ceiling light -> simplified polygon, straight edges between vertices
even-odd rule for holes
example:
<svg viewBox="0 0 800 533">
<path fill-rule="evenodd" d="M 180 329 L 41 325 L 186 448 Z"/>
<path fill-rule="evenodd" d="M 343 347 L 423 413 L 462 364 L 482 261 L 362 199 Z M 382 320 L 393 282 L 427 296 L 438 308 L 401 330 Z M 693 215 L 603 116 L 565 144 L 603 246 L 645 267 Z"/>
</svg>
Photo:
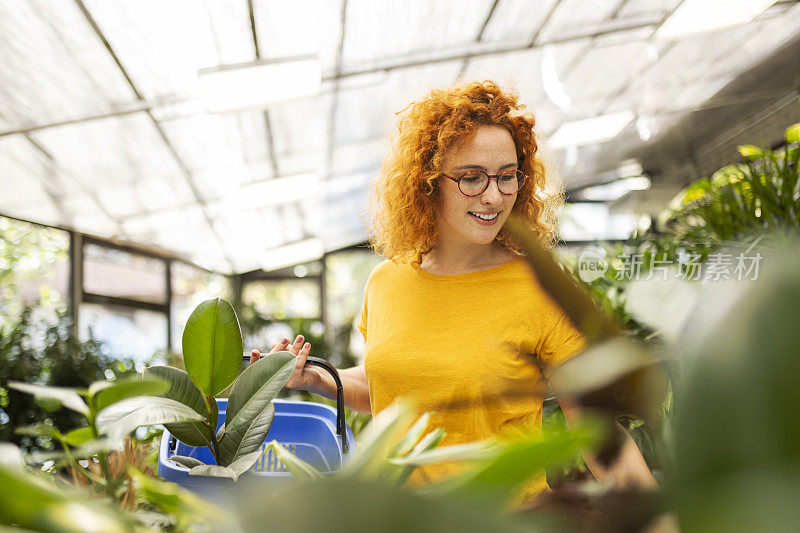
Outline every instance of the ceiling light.
<svg viewBox="0 0 800 533">
<path fill-rule="evenodd" d="M 619 179 L 605 184 L 588 187 L 580 191 L 580 195 L 587 200 L 604 201 L 613 201 L 620 198 L 629 192 L 635 190 L 645 190 L 650 188 L 651 183 L 649 178 L 645 176 L 638 176 Z"/>
<path fill-rule="evenodd" d="M 550 138 L 548 143 L 551 147 L 560 148 L 572 145 L 582 145 L 605 142 L 614 138 L 633 120 L 634 114 L 629 111 L 619 112 L 571 122 L 563 123 Z"/>
<path fill-rule="evenodd" d="M 271 249 L 262 254 L 261 266 L 267 272 L 319 259 L 323 256 L 325 249 L 322 241 L 317 238 L 312 238 L 295 242 Z"/>
<path fill-rule="evenodd" d="M 685 0 L 656 31 L 655 38 L 661 40 L 673 40 L 697 34 L 716 30 L 750 22 L 773 4 L 776 0 Z"/>
<path fill-rule="evenodd" d="M 263 180 L 242 185 L 238 191 L 224 202 L 224 209 L 253 209 L 289 203 L 309 198 L 318 192 L 319 176 L 313 172 L 299 174 Z"/>
<path fill-rule="evenodd" d="M 198 71 L 198 80 L 201 94 L 207 111 L 213 113 L 222 113 L 247 109 L 261 109 L 277 102 L 317 95 L 320 93 L 322 75 L 320 59 L 314 55 L 300 57 L 233 65 Z"/>
<path fill-rule="evenodd" d="M 543 87 L 546 95 L 552 103 L 561 108 L 567 108 L 571 106 L 572 102 L 570 97 L 566 92 L 563 84 L 560 80 L 557 71 L 555 53 L 552 46 L 548 44 L 543 51 L 543 57 L 541 65 L 541 71 Z"/>
</svg>

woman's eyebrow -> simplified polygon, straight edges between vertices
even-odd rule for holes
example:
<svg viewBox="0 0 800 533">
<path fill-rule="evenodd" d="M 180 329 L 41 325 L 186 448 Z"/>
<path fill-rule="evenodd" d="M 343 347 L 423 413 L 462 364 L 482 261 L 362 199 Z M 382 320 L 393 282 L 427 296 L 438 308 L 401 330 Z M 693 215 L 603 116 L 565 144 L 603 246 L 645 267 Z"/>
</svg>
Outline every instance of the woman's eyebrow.
<svg viewBox="0 0 800 533">
<path fill-rule="evenodd" d="M 487 171 L 486 167 L 480 165 L 474 164 L 467 164 L 456 167 L 456 170 L 471 169 L 476 169 L 480 170 Z M 512 163 L 509 163 L 502 166 L 499 170 L 504 170 L 504 169 L 517 167 L 517 163 L 516 162 Z"/>
</svg>

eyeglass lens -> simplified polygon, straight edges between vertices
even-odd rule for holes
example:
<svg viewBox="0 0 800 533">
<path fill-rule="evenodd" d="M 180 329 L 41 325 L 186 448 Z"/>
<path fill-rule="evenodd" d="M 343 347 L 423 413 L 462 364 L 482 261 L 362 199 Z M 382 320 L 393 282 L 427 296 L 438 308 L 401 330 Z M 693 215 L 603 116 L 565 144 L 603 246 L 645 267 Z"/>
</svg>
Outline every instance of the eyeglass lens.
<svg viewBox="0 0 800 533">
<path fill-rule="evenodd" d="M 464 194 L 471 195 L 475 195 L 480 194 L 488 187 L 489 177 L 487 173 L 482 171 L 473 171 L 462 176 L 459 181 L 459 188 Z M 515 170 L 510 170 L 497 175 L 497 184 L 501 193 L 506 194 L 513 194 L 519 191 L 524 182 L 524 175 L 521 171 Z"/>
</svg>

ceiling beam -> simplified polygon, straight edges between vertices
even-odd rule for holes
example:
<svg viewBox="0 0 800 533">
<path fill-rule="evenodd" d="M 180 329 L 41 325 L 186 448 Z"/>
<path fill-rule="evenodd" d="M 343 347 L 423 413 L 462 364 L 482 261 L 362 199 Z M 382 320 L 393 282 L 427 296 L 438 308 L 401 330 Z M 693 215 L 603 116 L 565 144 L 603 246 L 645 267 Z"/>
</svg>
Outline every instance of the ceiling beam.
<svg viewBox="0 0 800 533">
<path fill-rule="evenodd" d="M 483 40 L 484 33 L 499 3 L 499 0 L 494 0 L 490 9 L 487 15 L 484 20 L 477 36 L 474 42 L 479 42 Z M 457 75 L 457 79 L 462 78 L 467 68 L 470 58 L 471 57 L 465 57 Z"/>
<path fill-rule="evenodd" d="M 615 34 L 651 26 L 655 29 L 660 21 L 650 20 L 610 29 L 593 32 L 578 34 L 546 42 L 537 43 L 532 46 L 497 47 L 496 45 L 487 45 L 486 49 L 469 52 L 461 52 L 441 57 L 404 62 L 392 62 L 388 61 L 383 64 L 361 69 L 354 69 L 343 73 L 339 68 L 323 76 L 323 82 L 335 82 L 342 79 L 372 73 L 418 67 L 427 64 L 444 62 L 461 59 L 466 60 L 476 57 L 483 57 L 517 52 L 535 48 L 541 48 L 548 45 L 562 44 L 599 36 Z M 89 115 L 80 118 L 40 124 L 0 131 L 0 137 L 37 131 L 65 125 L 78 124 L 98 120 L 123 116 L 143 112 L 152 112 L 163 105 L 177 105 L 185 101 L 171 101 L 164 104 L 142 100 L 131 103 L 128 107 L 104 113 Z M 348 88 L 336 87 L 335 92 L 343 92 Z M 272 155 L 273 151 L 270 147 L 270 159 L 274 161 L 277 159 Z"/>
<path fill-rule="evenodd" d="M 340 15 L 340 31 L 334 70 L 335 76 L 333 81 L 332 94 L 332 101 L 329 110 L 327 129 L 326 165 L 325 170 L 327 180 L 332 173 L 334 148 L 336 133 L 336 116 L 338 111 L 339 101 L 339 81 L 338 74 L 341 69 L 342 59 L 346 33 L 346 20 L 347 0 L 342 0 Z"/>
<path fill-rule="evenodd" d="M 280 173 L 274 146 L 273 131 L 271 124 L 270 114 L 268 110 L 264 110 L 263 114 L 265 129 L 265 135 L 267 147 L 267 151 L 270 159 L 272 175 L 273 178 L 278 177 Z M 253 0 L 247 0 L 251 33 L 252 37 L 256 61 L 262 60 L 261 47 L 258 38 L 258 33 L 255 18 Z"/>
<path fill-rule="evenodd" d="M 353 77 L 381 72 L 385 72 L 453 61 L 467 58 L 495 56 L 541 48 L 545 46 L 563 44 L 597 37 L 622 33 L 639 29 L 657 26 L 659 19 L 639 20 L 612 28 L 580 33 L 543 42 L 536 42 L 522 46 L 499 46 L 494 43 L 487 44 L 481 49 L 473 51 L 457 51 L 449 53 L 444 53 L 434 57 L 422 57 L 418 59 L 407 59 L 403 58 L 386 60 L 366 67 L 349 69 L 339 73 L 329 72 L 323 76 L 323 81 L 328 81 Z"/>
</svg>

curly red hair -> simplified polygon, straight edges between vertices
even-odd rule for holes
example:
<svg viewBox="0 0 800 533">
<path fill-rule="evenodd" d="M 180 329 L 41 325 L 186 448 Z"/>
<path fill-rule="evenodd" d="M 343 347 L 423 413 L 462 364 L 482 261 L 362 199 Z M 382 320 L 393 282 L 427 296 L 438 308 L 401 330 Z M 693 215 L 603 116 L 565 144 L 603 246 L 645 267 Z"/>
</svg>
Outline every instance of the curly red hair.
<svg viewBox="0 0 800 533">
<path fill-rule="evenodd" d="M 516 147 L 518 166 L 529 178 L 518 193 L 512 212 L 518 215 L 550 246 L 556 239 L 556 214 L 563 202 L 563 192 L 545 195 L 545 168 L 538 155 L 538 144 L 534 131 L 535 119 L 532 114 L 523 112 L 516 95 L 504 91 L 492 80 L 458 85 L 450 88 L 432 90 L 427 97 L 404 108 L 397 124 L 397 131 L 377 179 L 373 181 L 370 197 L 367 226 L 371 245 L 376 252 L 394 261 L 415 259 L 433 249 L 436 237 L 435 215 L 438 196 L 437 180 L 440 176 L 444 156 L 448 149 L 474 134 L 479 126 L 487 125 L 504 127 L 511 133 Z M 522 253 L 520 248 L 504 227 L 496 239 L 514 253 Z"/>
</svg>

